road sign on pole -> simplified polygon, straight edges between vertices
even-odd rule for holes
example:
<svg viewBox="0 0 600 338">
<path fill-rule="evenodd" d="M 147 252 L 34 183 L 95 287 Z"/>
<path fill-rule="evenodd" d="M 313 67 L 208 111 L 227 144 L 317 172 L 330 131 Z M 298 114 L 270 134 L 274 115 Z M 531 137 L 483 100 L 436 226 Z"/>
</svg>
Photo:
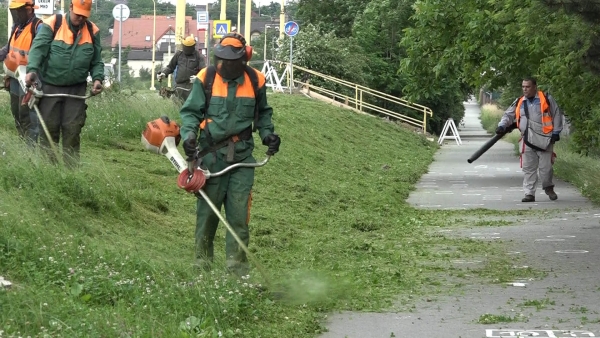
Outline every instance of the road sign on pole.
<svg viewBox="0 0 600 338">
<path fill-rule="evenodd" d="M 292 87 L 294 86 L 293 71 L 293 37 L 298 34 L 299 30 L 299 26 L 296 22 L 292 21 L 289 21 L 285 23 L 284 27 L 284 31 L 286 35 L 290 37 L 290 60 L 289 65 L 290 67 L 289 72 L 290 80 L 289 84 L 290 94 L 292 93 Z"/>
<path fill-rule="evenodd" d="M 124 4 L 119 4 L 114 7 L 112 12 L 114 19 L 120 21 L 120 22 L 124 21 L 128 19 L 130 15 L 130 10 L 128 6 Z"/>
<path fill-rule="evenodd" d="M 208 29 L 209 21 L 209 12 L 207 11 L 197 11 L 197 30 L 206 30 Z"/>
<path fill-rule="evenodd" d="M 213 37 L 216 38 L 221 38 L 225 35 L 230 32 L 231 24 L 231 20 L 213 20 Z"/>
<path fill-rule="evenodd" d="M 284 30 L 285 34 L 290 37 L 293 37 L 298 34 L 299 30 L 299 26 L 296 22 L 292 21 L 289 21 L 285 23 Z"/>
<path fill-rule="evenodd" d="M 112 12 L 114 19 L 119 21 L 119 38 L 118 69 L 118 81 L 121 82 L 121 64 L 122 42 L 122 22 L 128 19 L 130 15 L 130 10 L 128 6 L 123 4 L 119 4 L 114 7 Z"/>
<path fill-rule="evenodd" d="M 210 26 L 210 16 L 208 11 L 197 11 L 197 29 L 204 37 L 204 46 L 203 51 L 207 57 L 205 58 L 208 62 L 208 49 L 210 34 L 209 30 Z"/>
</svg>

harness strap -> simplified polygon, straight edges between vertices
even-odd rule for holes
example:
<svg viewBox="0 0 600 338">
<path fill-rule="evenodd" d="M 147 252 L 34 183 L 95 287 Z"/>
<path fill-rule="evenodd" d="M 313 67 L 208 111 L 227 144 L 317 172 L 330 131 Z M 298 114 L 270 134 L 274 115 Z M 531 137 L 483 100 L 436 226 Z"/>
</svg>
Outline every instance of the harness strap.
<svg viewBox="0 0 600 338">
<path fill-rule="evenodd" d="M 247 65 L 245 70 L 248 75 L 252 85 L 255 99 L 254 116 L 252 131 L 256 131 L 257 129 L 258 120 L 259 116 L 258 103 L 259 96 L 258 95 L 258 89 L 259 91 L 258 84 L 258 76 L 253 68 Z"/>
<path fill-rule="evenodd" d="M 210 153 L 214 153 L 221 148 L 228 147 L 227 155 L 226 158 L 227 162 L 233 162 L 234 158 L 235 144 L 241 140 L 250 140 L 252 137 L 252 127 L 248 127 L 238 134 L 227 138 L 223 140 L 213 144 L 208 147 L 202 149 L 198 154 L 198 158 L 201 158 Z"/>
<path fill-rule="evenodd" d="M 248 128 L 244 130 L 239 134 L 219 142 L 215 143 L 211 134 L 208 128 L 204 128 L 205 121 L 210 120 L 207 116 L 210 102 L 212 95 L 212 89 L 216 75 L 216 68 L 212 66 L 207 67 L 204 82 L 205 100 L 204 119 L 199 128 L 205 130 L 206 141 L 208 142 L 209 147 L 201 151 L 198 156 L 200 158 L 211 152 L 216 156 L 216 150 L 217 150 L 229 145 L 227 156 L 227 162 L 233 162 L 235 143 L 240 140 L 248 140 L 252 138 L 252 132 L 256 131 L 256 127 L 258 120 L 258 77 L 255 70 L 247 65 L 245 71 L 250 79 L 253 89 L 255 101 L 254 112 L 254 117 L 253 124 Z"/>
</svg>

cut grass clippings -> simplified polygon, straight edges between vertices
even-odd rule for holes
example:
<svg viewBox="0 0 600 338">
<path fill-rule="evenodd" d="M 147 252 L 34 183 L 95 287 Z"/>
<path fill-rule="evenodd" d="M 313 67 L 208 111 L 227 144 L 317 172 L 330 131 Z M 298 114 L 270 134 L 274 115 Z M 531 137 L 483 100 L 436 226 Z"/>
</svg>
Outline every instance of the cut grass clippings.
<svg viewBox="0 0 600 338">
<path fill-rule="evenodd" d="M 402 306 L 427 295 L 448 292 L 448 278 L 456 285 L 469 278 L 481 277 L 491 282 L 536 276 L 534 271 L 510 268 L 516 263 L 503 254 L 502 244 L 450 237 L 436 231 L 453 223 L 448 219 L 507 214 L 485 210 L 455 211 L 415 210 L 405 202 L 414 185 L 427 170 L 437 146 L 420 135 L 389 122 L 357 114 L 296 95 L 269 94 L 269 102 L 275 108 L 274 122 L 282 140 L 281 150 L 267 165 L 256 170 L 250 226 L 250 249 L 266 269 L 274 285 L 265 285 L 266 280 L 255 268 L 247 279 L 234 279 L 224 273 L 224 229 L 220 226 L 215 241 L 216 267 L 209 273 L 194 269 L 195 197 L 176 187 L 177 172 L 166 157 L 148 152 L 139 141 L 146 123 L 164 114 L 179 122 L 178 110 L 171 102 L 148 92 L 131 95 L 107 93 L 89 100 L 88 119 L 82 135 L 82 168 L 72 171 L 47 164 L 41 154 L 17 140 L 8 104 L 8 95 L 1 97 L 0 135 L 0 275 L 14 283 L 11 289 L 0 289 L 0 330 L 7 336 L 56 337 L 315 337 L 324 330 L 322 321 L 331 310 L 380 310 Z M 457 269 L 452 260 L 484 258 L 483 268 Z M 262 159 L 266 150 L 257 139 L 256 159 Z"/>
<path fill-rule="evenodd" d="M 554 152 L 558 155 L 554 165 L 554 172 L 556 176 L 574 185 L 581 191 L 584 196 L 588 198 L 595 204 L 600 204 L 600 170 L 600 162 L 598 158 L 589 157 L 573 152 L 570 148 L 569 144 L 571 141 L 568 135 L 562 133 L 560 141 L 555 144 Z M 489 132 L 494 131 L 503 113 L 496 105 L 487 104 L 482 107 L 481 121 L 484 128 Z M 518 143 L 520 136 L 519 130 L 514 130 L 509 136 L 502 139 L 515 144 L 515 152 L 518 154 Z"/>
</svg>

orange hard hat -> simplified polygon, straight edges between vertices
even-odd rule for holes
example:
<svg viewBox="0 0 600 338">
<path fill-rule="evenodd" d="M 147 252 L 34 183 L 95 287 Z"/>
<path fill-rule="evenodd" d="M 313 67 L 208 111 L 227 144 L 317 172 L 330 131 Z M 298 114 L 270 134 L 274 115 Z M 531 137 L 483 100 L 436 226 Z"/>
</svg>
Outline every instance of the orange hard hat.
<svg viewBox="0 0 600 338">
<path fill-rule="evenodd" d="M 36 6 L 33 0 L 12 0 L 9 5 L 9 9 L 17 9 L 25 6 L 29 6 L 34 8 L 38 10 L 39 6 Z"/>
<path fill-rule="evenodd" d="M 73 12 L 78 15 L 85 16 L 83 17 L 89 18 L 91 14 L 92 2 L 92 0 L 73 0 L 72 2 L 73 8 Z"/>
</svg>

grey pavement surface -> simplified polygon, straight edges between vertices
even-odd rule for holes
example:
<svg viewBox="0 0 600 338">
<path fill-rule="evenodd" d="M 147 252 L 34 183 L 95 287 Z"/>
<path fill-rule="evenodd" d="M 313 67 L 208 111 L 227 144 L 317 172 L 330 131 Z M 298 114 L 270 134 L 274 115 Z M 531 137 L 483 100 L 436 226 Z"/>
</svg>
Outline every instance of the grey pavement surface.
<svg viewBox="0 0 600 338">
<path fill-rule="evenodd" d="M 576 188 L 555 178 L 555 190 L 559 199 L 551 202 L 541 188 L 536 191 L 536 203 L 523 203 L 522 174 L 519 158 L 515 153 L 514 145 L 503 140 L 499 141 L 478 159 L 469 165 L 467 161 L 476 150 L 492 137 L 482 127 L 479 119 L 480 111 L 478 104 L 474 102 L 465 103 L 464 127 L 460 128 L 459 133 L 463 144 L 458 146 L 454 140 L 446 140 L 429 168 L 429 172 L 422 177 L 415 190 L 409 197 L 408 202 L 418 208 L 463 209 L 479 208 L 507 210 L 524 209 L 538 209 L 580 207 L 591 207 L 590 203 L 582 196 Z"/>
<path fill-rule="evenodd" d="M 458 129 L 463 142 L 460 146 L 449 140 L 442 146 L 430 168 L 408 200 L 416 208 L 443 209 L 458 209 L 481 208 L 503 210 L 525 209 L 553 211 L 550 216 L 542 218 L 539 213 L 521 216 L 514 225 L 498 227 L 471 227 L 440 229 L 447 236 L 469 237 L 483 241 L 502 241 L 507 244 L 507 253 L 515 256 L 516 268 L 530 267 L 547 272 L 547 277 L 540 279 L 518 280 L 502 285 L 473 281 L 448 296 L 418 301 L 413 311 L 392 313 L 352 312 L 331 313 L 326 324 L 328 331 L 321 338 L 456 337 L 466 338 L 495 337 L 600 337 L 600 210 L 580 195 L 577 189 L 562 181 L 556 180 L 557 201 L 551 201 L 539 190 L 536 197 L 537 203 L 521 203 L 522 194 L 521 185 L 522 176 L 513 146 L 502 140 L 472 164 L 467 163 L 467 158 L 492 136 L 483 133 L 479 120 L 480 111 L 476 103 L 467 102 L 464 125 Z M 510 317 L 516 321 L 493 324 L 481 324 L 477 321 L 487 314 Z M 485 263 L 485 256 L 471 261 L 457 260 L 452 263 L 465 269 Z"/>
</svg>

